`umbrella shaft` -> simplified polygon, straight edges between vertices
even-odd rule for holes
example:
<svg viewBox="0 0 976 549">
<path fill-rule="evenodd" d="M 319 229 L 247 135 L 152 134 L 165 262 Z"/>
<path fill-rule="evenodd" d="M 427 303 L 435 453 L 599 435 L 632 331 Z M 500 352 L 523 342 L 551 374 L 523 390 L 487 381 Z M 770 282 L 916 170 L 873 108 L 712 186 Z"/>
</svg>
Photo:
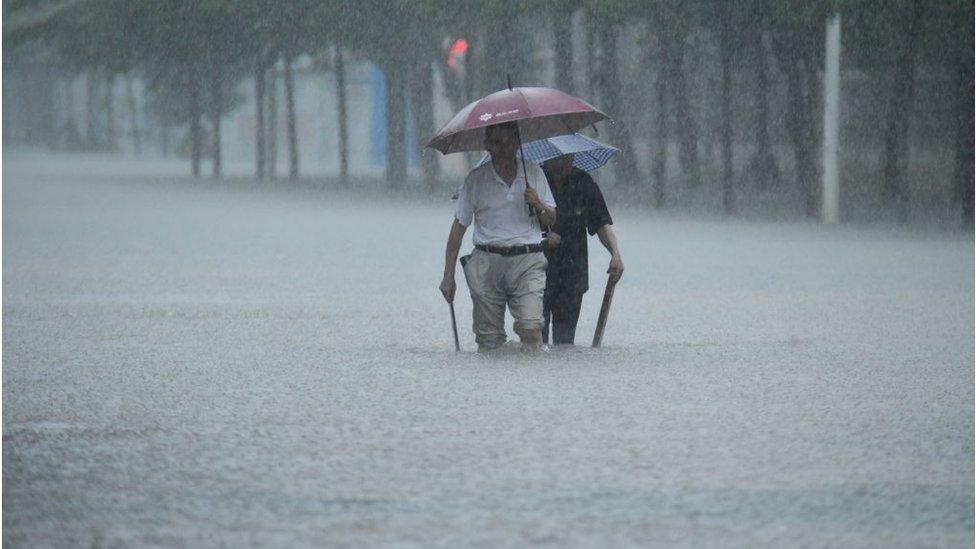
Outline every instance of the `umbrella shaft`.
<svg viewBox="0 0 976 549">
<path fill-rule="evenodd" d="M 527 175 L 527 171 L 525 163 L 525 156 L 520 132 L 518 123 L 516 121 L 515 126 L 515 131 L 519 149 L 519 154 L 521 161 L 523 176 L 527 189 L 529 188 L 529 184 Z M 529 217 L 535 217 L 535 212 L 531 205 L 526 202 Z"/>
</svg>

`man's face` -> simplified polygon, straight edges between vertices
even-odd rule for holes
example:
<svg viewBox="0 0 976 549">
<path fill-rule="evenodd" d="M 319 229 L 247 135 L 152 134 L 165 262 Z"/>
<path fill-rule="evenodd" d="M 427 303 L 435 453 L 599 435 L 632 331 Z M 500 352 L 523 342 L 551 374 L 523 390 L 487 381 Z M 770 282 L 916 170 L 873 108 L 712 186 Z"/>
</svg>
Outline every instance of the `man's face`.
<svg viewBox="0 0 976 549">
<path fill-rule="evenodd" d="M 560 181 L 568 177 L 572 168 L 573 156 L 568 154 L 553 158 L 544 162 L 543 167 L 546 174 Z"/>
<path fill-rule="evenodd" d="M 491 154 L 492 158 L 498 159 L 507 158 L 514 158 L 516 152 L 518 147 L 514 128 L 506 126 L 496 126 L 486 129 L 484 144 L 487 151 Z"/>
</svg>

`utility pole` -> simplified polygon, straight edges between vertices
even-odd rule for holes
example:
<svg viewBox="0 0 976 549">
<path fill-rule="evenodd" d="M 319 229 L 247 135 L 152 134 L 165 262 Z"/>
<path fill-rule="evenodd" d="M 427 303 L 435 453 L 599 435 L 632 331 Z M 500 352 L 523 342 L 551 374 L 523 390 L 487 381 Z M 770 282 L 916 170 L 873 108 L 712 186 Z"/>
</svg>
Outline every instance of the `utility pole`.
<svg viewBox="0 0 976 549">
<path fill-rule="evenodd" d="M 824 134 L 822 152 L 823 158 L 822 181 L 822 198 L 821 217 L 824 224 L 836 224 L 839 220 L 839 173 L 838 158 L 839 136 L 840 84 L 841 26 L 841 17 L 839 13 L 834 13 L 828 19 L 826 29 L 826 47 L 824 81 Z"/>
</svg>

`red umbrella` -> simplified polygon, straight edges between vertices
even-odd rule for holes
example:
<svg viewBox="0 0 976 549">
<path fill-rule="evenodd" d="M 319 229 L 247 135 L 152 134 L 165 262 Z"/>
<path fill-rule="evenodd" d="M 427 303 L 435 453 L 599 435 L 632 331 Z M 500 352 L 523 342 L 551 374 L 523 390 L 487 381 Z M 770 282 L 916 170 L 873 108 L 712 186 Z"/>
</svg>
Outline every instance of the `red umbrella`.
<svg viewBox="0 0 976 549">
<path fill-rule="evenodd" d="M 483 150 L 484 133 L 486 127 L 507 122 L 518 121 L 519 142 L 528 142 L 555 136 L 573 133 L 594 123 L 609 118 L 604 113 L 582 100 L 555 89 L 540 87 L 516 87 L 496 92 L 469 104 L 455 115 L 426 145 L 445 154 L 457 152 Z"/>
</svg>

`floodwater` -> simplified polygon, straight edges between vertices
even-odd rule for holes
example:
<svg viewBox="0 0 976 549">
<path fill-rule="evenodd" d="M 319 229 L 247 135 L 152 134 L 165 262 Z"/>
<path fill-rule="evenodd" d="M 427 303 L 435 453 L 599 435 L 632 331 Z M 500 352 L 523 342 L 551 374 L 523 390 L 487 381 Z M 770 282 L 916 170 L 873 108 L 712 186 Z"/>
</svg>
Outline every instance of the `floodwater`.
<svg viewBox="0 0 976 549">
<path fill-rule="evenodd" d="M 778 223 L 698 220 L 632 211 L 611 204 L 627 270 L 617 289 L 602 350 L 589 349 L 609 257 L 594 238 L 591 244 L 591 278 L 575 349 L 558 349 L 534 359 L 511 353 L 488 359 L 475 356 L 468 299 L 461 275 L 457 311 L 463 353 L 454 353 L 447 306 L 437 292 L 452 207 L 448 198 L 427 201 L 324 190 L 264 189 L 156 173 L 138 176 L 138 165 L 99 160 L 97 175 L 81 157 L 48 157 L 7 152 L 3 170 L 3 540 L 5 546 L 155 546 L 192 545 L 464 547 L 581 546 L 973 546 L 974 257 L 972 235 Z"/>
</svg>

